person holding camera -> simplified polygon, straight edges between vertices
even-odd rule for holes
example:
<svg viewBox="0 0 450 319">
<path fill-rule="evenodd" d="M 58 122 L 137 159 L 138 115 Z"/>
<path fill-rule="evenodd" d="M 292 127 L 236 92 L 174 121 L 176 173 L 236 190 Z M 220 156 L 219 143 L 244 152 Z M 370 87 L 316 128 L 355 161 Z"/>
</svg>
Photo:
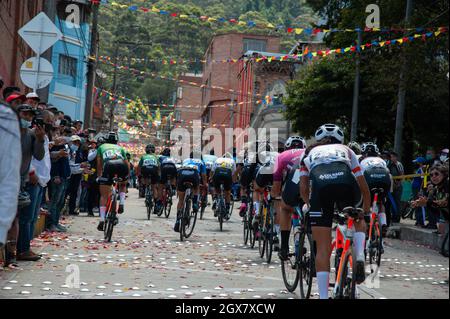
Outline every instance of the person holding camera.
<svg viewBox="0 0 450 319">
<path fill-rule="evenodd" d="M 50 187 L 50 197 L 51 199 L 49 207 L 49 217 L 47 221 L 47 229 L 52 232 L 63 232 L 67 231 L 65 227 L 59 224 L 60 215 L 64 206 L 65 194 L 68 182 L 71 172 L 69 160 L 70 147 L 69 149 L 70 138 L 61 134 L 61 126 L 58 126 L 56 121 L 56 125 L 60 129 L 55 131 L 55 138 L 50 144 L 50 156 L 52 161 Z"/>
</svg>

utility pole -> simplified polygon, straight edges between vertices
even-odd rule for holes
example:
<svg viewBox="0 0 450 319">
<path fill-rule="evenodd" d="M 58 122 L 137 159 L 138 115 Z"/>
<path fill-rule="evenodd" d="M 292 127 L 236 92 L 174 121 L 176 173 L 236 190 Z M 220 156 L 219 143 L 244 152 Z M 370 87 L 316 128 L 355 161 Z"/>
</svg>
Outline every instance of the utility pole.
<svg viewBox="0 0 450 319">
<path fill-rule="evenodd" d="M 360 71 L 361 55 L 361 51 L 362 33 L 360 29 L 357 34 L 358 34 L 357 42 L 358 52 L 356 62 L 356 71 L 354 87 L 353 106 L 352 111 L 351 134 L 351 141 L 355 141 L 357 136 L 358 125 L 359 105 L 360 78 Z"/>
<path fill-rule="evenodd" d="M 117 89 L 117 70 L 118 50 L 119 46 L 117 42 L 114 53 L 114 67 L 113 82 L 112 91 L 115 96 Z M 109 130 L 111 131 L 113 130 L 114 120 L 114 111 L 117 104 L 115 103 L 114 102 L 111 106 L 110 114 L 109 119 Z"/>
<path fill-rule="evenodd" d="M 95 60 L 88 58 L 88 66 L 87 85 L 86 100 L 84 122 L 84 127 L 87 128 L 91 126 L 93 116 L 94 90 L 96 70 L 97 66 L 98 40 L 98 21 L 99 3 L 92 2 L 92 11 L 93 17 L 92 21 L 91 38 L 90 56 L 95 58 Z"/>
<path fill-rule="evenodd" d="M 405 55 L 403 54 L 402 64 L 401 68 L 399 88 L 398 97 L 397 114 L 396 119 L 395 133 L 394 144 L 394 149 L 399 155 L 400 160 L 402 156 L 402 144 L 404 124 L 405 103 L 406 95 L 406 74 L 408 67 L 408 63 Z M 409 25 L 412 13 L 413 7 L 413 0 L 407 0 L 406 16 L 405 21 L 405 28 Z"/>
</svg>

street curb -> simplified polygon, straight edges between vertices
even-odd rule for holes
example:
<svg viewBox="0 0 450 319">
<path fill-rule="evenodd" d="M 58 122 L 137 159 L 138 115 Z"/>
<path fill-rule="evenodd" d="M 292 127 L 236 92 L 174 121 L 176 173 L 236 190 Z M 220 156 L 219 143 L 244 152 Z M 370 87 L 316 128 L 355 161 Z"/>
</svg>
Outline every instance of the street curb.
<svg viewBox="0 0 450 319">
<path fill-rule="evenodd" d="M 414 242 L 422 245 L 427 246 L 435 250 L 440 250 L 441 246 L 442 236 L 437 234 L 434 234 L 433 231 L 428 230 L 415 227 L 416 226 L 402 225 L 394 225 L 396 226 L 391 226 L 389 230 L 394 233 L 392 237 L 402 240 Z"/>
</svg>

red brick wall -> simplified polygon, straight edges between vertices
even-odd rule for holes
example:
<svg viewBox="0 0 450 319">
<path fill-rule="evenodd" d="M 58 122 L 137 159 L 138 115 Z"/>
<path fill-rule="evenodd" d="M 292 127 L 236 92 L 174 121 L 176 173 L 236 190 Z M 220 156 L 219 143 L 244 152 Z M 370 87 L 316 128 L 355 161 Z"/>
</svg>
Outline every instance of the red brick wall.
<svg viewBox="0 0 450 319">
<path fill-rule="evenodd" d="M 191 125 L 193 120 L 201 120 L 201 116 L 204 110 L 204 108 L 197 107 L 202 105 L 202 92 L 200 87 L 184 84 L 179 84 L 182 89 L 182 98 L 177 98 L 175 110 L 180 111 L 181 115 L 181 125 Z M 198 83 L 200 86 L 202 78 L 194 76 L 180 76 L 180 79 L 186 81 Z M 197 106 L 193 108 L 187 108 L 187 106 Z"/>
<path fill-rule="evenodd" d="M 19 75 L 21 64 L 27 59 L 35 55 L 33 51 L 28 46 L 20 37 L 17 32 L 24 25 L 40 12 L 43 10 L 43 4 L 44 0 L 35 0 L 31 1 L 25 0 L 1 0 L 0 5 L 0 36 L 1 49 L 0 52 L 0 74 L 3 78 L 6 86 L 13 85 L 18 86 L 25 90 Z"/>
</svg>

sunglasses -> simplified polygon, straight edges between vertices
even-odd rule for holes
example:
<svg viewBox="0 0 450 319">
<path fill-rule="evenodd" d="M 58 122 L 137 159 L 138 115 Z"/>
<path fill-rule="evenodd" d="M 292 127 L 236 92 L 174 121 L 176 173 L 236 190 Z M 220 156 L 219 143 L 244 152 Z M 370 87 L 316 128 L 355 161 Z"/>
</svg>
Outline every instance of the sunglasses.
<svg viewBox="0 0 450 319">
<path fill-rule="evenodd" d="M 435 173 L 430 173 L 431 178 L 432 177 L 437 177 L 442 175 L 438 172 L 433 172 Z"/>
</svg>

